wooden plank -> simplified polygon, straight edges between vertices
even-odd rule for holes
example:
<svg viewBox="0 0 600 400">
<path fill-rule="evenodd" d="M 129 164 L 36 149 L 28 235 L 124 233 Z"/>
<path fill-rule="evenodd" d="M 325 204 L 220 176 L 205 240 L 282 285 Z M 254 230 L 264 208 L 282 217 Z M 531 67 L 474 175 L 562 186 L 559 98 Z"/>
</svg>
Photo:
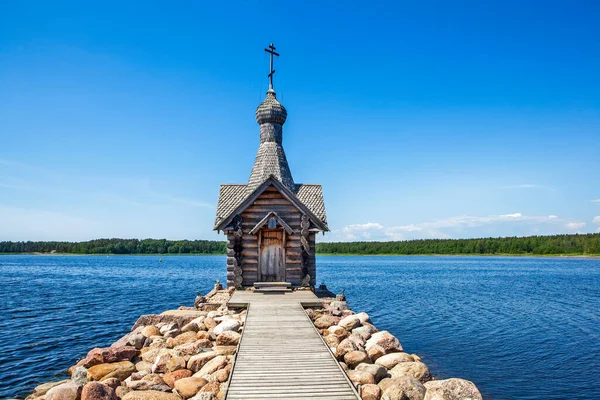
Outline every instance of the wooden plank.
<svg viewBox="0 0 600 400">
<path fill-rule="evenodd" d="M 298 291 L 277 296 L 238 291 L 234 293 L 229 303 L 249 303 L 244 331 L 231 375 L 227 393 L 225 398 L 229 400 L 242 399 L 349 399 L 359 399 L 358 394 L 327 347 L 300 305 L 304 301 L 319 301 L 311 291 Z"/>
</svg>

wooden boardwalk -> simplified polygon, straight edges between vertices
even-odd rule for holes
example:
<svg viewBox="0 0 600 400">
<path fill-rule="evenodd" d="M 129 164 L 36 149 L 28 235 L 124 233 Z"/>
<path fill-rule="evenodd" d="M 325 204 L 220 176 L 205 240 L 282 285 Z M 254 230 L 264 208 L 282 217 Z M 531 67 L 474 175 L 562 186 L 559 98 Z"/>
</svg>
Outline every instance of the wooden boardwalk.
<svg viewBox="0 0 600 400">
<path fill-rule="evenodd" d="M 302 293 L 294 297 L 295 292 L 282 296 L 242 293 L 248 304 L 248 312 L 242 337 L 232 372 L 226 397 L 227 400 L 244 399 L 359 399 L 356 391 L 312 324 L 301 305 L 301 301 L 310 295 Z M 235 293 L 230 302 L 240 302 L 240 298 L 235 299 Z M 317 300 L 313 293 L 307 292 L 314 297 L 313 301 Z"/>
</svg>

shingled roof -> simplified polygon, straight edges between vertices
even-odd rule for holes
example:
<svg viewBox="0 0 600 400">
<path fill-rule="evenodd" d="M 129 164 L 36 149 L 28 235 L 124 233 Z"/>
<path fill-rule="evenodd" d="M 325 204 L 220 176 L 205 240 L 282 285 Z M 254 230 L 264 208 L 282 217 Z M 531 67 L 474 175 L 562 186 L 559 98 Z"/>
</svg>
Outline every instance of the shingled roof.
<svg viewBox="0 0 600 400">
<path fill-rule="evenodd" d="M 225 220 L 229 218 L 232 214 L 254 191 L 249 185 L 243 184 L 221 184 L 214 228 L 218 230 L 218 226 Z M 327 226 L 327 221 L 321 185 L 311 184 L 295 184 L 292 192 L 299 201 L 323 224 Z"/>
</svg>

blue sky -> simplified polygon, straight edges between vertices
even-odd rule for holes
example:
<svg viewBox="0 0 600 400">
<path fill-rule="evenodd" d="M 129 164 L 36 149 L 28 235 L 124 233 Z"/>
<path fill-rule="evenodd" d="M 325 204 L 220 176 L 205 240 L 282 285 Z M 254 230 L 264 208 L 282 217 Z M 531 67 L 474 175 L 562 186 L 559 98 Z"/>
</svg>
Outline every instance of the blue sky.
<svg viewBox="0 0 600 400">
<path fill-rule="evenodd" d="M 219 239 L 212 229 L 219 183 L 246 183 L 260 138 L 253 113 L 267 91 L 268 58 L 262 48 L 273 41 L 281 55 L 276 61 L 275 88 L 289 115 L 284 130 L 284 145 L 296 183 L 322 183 L 331 231 L 319 240 L 395 240 L 416 238 L 502 236 L 600 231 L 600 6 L 595 1 L 317 2 L 185 2 L 61 2 L 30 1 L 0 3 L 0 240 L 84 240 L 101 237 Z"/>
</svg>

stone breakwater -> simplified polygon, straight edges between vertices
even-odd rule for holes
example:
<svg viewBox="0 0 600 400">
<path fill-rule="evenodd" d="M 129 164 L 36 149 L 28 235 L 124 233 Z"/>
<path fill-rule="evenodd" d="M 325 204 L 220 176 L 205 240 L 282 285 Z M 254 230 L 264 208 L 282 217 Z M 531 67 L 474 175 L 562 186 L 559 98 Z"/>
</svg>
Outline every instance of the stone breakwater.
<svg viewBox="0 0 600 400">
<path fill-rule="evenodd" d="M 224 398 L 233 361 L 241 335 L 246 314 L 245 310 L 229 310 L 225 305 L 234 290 L 224 290 L 218 283 L 213 290 L 205 296 L 196 297 L 195 307 L 182 307 L 155 315 L 145 315 L 139 318 L 130 332 L 107 348 L 96 348 L 89 351 L 86 357 L 68 370 L 70 379 L 38 385 L 26 400 L 180 400 L 184 399 L 201 400 L 219 400 Z"/>
<path fill-rule="evenodd" d="M 246 311 L 242 309 L 228 309 L 227 303 L 233 293 L 234 289 L 225 289 L 217 282 L 214 289 L 205 296 L 198 296 L 193 307 L 183 307 L 158 314 L 140 316 L 129 333 L 106 348 L 94 348 L 81 360 L 68 370 L 70 379 L 38 385 L 25 400 L 220 400 L 225 398 L 230 376 L 246 318 Z M 432 377 L 429 369 L 417 355 L 406 353 L 398 339 L 386 331 L 380 331 L 372 324 L 367 313 L 356 313 L 349 309 L 343 295 L 336 298 L 321 296 L 322 307 L 305 310 L 352 383 L 357 387 L 363 400 L 479 400 L 483 398 L 472 382 L 457 378 L 438 380 Z"/>
<path fill-rule="evenodd" d="M 307 309 L 307 313 L 349 378 L 358 389 L 363 400 L 481 400 L 482 396 L 473 382 L 456 378 L 437 380 L 432 376 L 429 369 L 419 356 L 405 352 L 399 340 L 387 331 L 379 331 L 371 322 L 368 313 L 356 313 L 349 309 L 343 296 L 339 296 L 335 299 L 324 299 L 324 307 L 320 309 Z"/>
</svg>

